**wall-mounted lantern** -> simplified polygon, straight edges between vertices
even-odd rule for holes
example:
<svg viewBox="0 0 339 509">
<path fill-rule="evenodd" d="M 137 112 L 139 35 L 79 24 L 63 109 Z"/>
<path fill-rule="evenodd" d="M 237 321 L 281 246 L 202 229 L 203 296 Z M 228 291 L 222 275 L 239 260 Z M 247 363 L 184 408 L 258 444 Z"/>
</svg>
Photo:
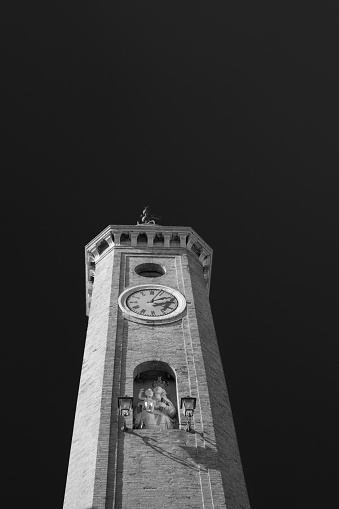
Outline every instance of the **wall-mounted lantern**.
<svg viewBox="0 0 339 509">
<path fill-rule="evenodd" d="M 194 410 L 196 406 L 196 398 L 195 398 L 189 396 L 185 397 L 181 397 L 181 403 L 180 408 L 183 409 L 184 414 L 187 418 L 186 432 L 190 432 L 191 430 L 191 419 L 194 413 Z"/>
<path fill-rule="evenodd" d="M 127 431 L 128 429 L 126 425 L 126 417 L 129 416 L 133 408 L 133 398 L 131 397 L 126 396 L 122 397 L 118 397 L 118 409 L 119 415 L 123 416 L 124 418 L 124 424 L 122 428 L 120 428 L 124 431 Z"/>
</svg>

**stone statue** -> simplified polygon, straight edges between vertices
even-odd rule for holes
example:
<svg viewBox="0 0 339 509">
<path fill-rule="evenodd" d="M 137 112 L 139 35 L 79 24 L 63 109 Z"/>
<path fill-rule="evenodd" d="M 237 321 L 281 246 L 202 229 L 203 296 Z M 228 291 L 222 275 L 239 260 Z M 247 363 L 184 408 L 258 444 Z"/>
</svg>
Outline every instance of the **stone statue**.
<svg viewBox="0 0 339 509">
<path fill-rule="evenodd" d="M 149 387 L 145 392 L 146 396 L 142 396 L 144 389 L 140 389 L 138 397 L 140 401 L 137 405 L 135 415 L 134 428 L 159 429 L 172 429 L 174 426 L 173 418 L 176 413 L 176 409 L 170 400 L 166 397 L 166 391 L 161 387 L 155 387 L 154 392 Z"/>
<path fill-rule="evenodd" d="M 162 409 L 162 412 L 167 414 L 170 418 L 174 417 L 176 413 L 176 410 L 172 402 L 167 398 L 167 394 L 165 390 L 162 386 L 156 386 L 154 390 L 154 398 L 158 407 Z"/>
<path fill-rule="evenodd" d="M 146 397 L 143 397 L 142 395 L 143 389 L 141 389 L 138 396 L 140 400 L 143 400 L 144 402 L 142 406 L 143 410 L 147 411 L 148 412 L 153 412 L 154 410 L 155 405 L 155 401 L 153 398 L 153 392 L 150 388 L 145 391 Z"/>
<path fill-rule="evenodd" d="M 149 210 L 149 206 L 145 206 L 145 207 L 140 217 L 141 217 L 141 223 L 137 222 L 137 225 L 144 224 L 155 224 L 155 220 L 160 218 L 153 215 L 152 216 Z"/>
</svg>

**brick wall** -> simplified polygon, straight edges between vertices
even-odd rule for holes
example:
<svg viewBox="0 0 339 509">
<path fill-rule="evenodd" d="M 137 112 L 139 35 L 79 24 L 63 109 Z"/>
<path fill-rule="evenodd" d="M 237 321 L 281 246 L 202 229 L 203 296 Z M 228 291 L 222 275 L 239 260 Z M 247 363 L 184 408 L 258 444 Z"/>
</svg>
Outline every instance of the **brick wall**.
<svg viewBox="0 0 339 509">
<path fill-rule="evenodd" d="M 201 274 L 201 265 L 189 254 L 183 257 L 183 262 L 189 270 L 190 276 L 187 281 L 187 295 L 193 294 L 194 308 L 189 309 L 188 315 L 191 323 L 190 328 L 193 332 L 194 344 L 193 348 L 202 370 L 205 370 L 208 393 L 210 401 L 216 444 L 218 452 L 225 495 L 228 509 L 246 509 L 250 508 L 241 462 L 228 393 L 211 311 L 209 302 L 206 298 L 206 289 Z M 225 341 L 225 338 L 219 338 L 219 341 Z"/>
<path fill-rule="evenodd" d="M 115 333 L 117 322 L 117 307 L 115 303 L 118 295 L 119 281 L 113 276 L 120 263 L 120 253 L 112 251 L 103 258 L 97 266 L 91 310 L 89 319 L 76 411 L 64 503 L 64 509 L 88 509 L 93 507 L 93 502 L 98 496 L 98 491 L 103 499 L 105 499 L 105 486 L 98 490 L 98 484 L 104 479 L 107 468 L 108 444 L 111 413 L 113 368 L 115 359 Z"/>
<path fill-rule="evenodd" d="M 115 248 L 102 258 L 97 264 L 74 430 L 64 509 L 116 509 L 184 507 L 199 509 L 226 508 L 225 493 L 228 509 L 249 508 L 237 446 L 232 417 L 202 269 L 195 256 L 185 250 Z M 176 375 L 177 401 L 180 407 L 180 397 L 190 395 L 197 398 L 197 406 L 194 418 L 195 435 L 179 429 L 161 431 L 137 430 L 127 433 L 121 431 L 122 422 L 117 413 L 117 398 L 121 395 L 133 395 L 133 372 L 139 364 L 149 360 L 166 362 Z M 187 315 L 179 321 L 164 325 L 144 325 L 124 319 L 117 305 L 118 296 L 127 287 L 151 283 L 167 285 L 181 291 L 187 298 Z M 158 278 L 145 278 L 135 273 L 135 266 L 145 262 L 159 263 L 166 267 L 166 273 Z M 132 416 L 126 420 L 132 427 Z"/>
</svg>

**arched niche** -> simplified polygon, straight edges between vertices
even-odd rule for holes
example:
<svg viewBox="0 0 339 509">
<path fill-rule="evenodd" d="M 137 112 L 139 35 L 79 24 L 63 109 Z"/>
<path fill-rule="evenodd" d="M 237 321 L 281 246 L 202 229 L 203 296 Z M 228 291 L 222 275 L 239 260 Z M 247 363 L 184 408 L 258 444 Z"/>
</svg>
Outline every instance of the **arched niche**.
<svg viewBox="0 0 339 509">
<path fill-rule="evenodd" d="M 178 428 L 178 408 L 177 395 L 176 376 L 174 370 L 166 363 L 161 361 L 151 360 L 140 364 L 134 369 L 133 378 L 133 403 L 134 423 L 138 413 L 142 410 L 142 402 L 139 398 L 139 393 L 141 389 L 144 389 L 143 396 L 145 396 L 145 391 L 148 389 L 155 391 L 158 386 L 162 387 L 166 392 L 166 397 L 168 398 L 175 408 L 176 412 L 172 419 L 174 428 Z"/>
</svg>

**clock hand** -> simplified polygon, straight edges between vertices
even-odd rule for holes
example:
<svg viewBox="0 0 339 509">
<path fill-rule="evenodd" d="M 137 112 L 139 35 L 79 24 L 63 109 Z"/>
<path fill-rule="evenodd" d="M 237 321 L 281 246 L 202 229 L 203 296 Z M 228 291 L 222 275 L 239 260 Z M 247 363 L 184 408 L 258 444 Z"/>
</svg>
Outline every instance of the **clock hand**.
<svg viewBox="0 0 339 509">
<path fill-rule="evenodd" d="M 161 297 L 157 299 L 151 299 L 153 300 L 149 302 L 151 302 L 161 300 L 168 299 L 171 297 Z"/>
<path fill-rule="evenodd" d="M 154 298 L 150 300 L 149 303 L 153 302 L 157 296 L 161 293 L 163 293 L 163 290 L 161 290 L 153 297 Z"/>
</svg>

